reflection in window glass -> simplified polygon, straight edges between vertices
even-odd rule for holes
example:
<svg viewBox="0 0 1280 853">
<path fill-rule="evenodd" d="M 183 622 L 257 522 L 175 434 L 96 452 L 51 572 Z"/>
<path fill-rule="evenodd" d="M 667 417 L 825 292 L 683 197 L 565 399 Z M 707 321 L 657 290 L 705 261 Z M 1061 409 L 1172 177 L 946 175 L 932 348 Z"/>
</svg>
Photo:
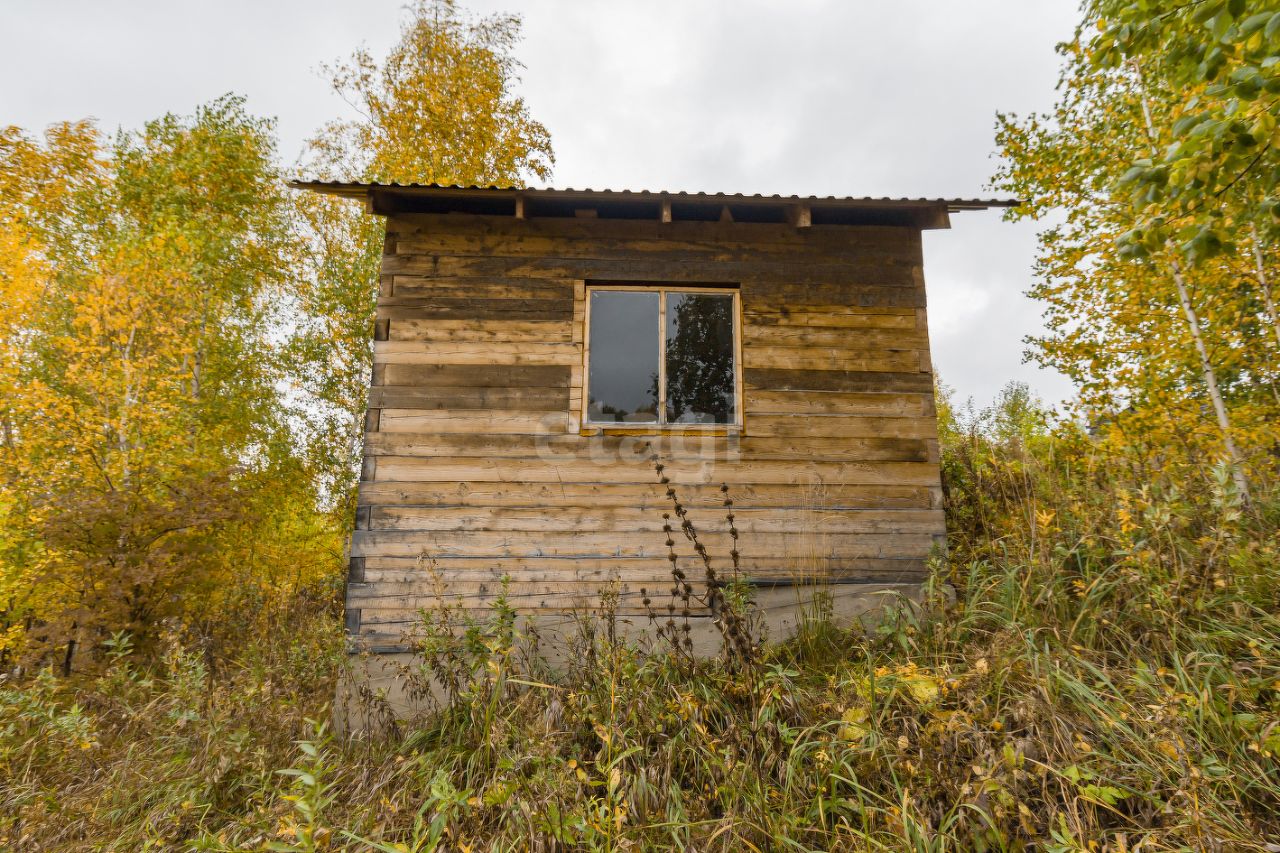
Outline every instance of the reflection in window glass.
<svg viewBox="0 0 1280 853">
<path fill-rule="evenodd" d="M 668 292 L 666 296 L 666 423 L 726 424 L 735 421 L 735 382 L 733 328 L 733 295 Z"/>
<path fill-rule="evenodd" d="M 588 419 L 595 422 L 657 423 L 658 419 L 659 340 L 659 293 L 650 291 L 591 291 L 588 390 Z"/>
</svg>

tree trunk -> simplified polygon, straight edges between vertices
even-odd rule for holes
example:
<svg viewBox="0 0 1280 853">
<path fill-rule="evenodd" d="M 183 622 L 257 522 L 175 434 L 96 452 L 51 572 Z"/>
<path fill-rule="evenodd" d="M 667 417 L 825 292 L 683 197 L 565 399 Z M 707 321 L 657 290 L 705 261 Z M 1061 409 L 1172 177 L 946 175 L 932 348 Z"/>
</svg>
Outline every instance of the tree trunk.
<svg viewBox="0 0 1280 853">
<path fill-rule="evenodd" d="M 1255 265 L 1255 269 L 1265 306 L 1277 341 L 1277 345 L 1280 346 L 1280 321 L 1275 304 L 1272 298 L 1264 263 L 1261 240 L 1255 224 L 1251 223 L 1252 249 Z"/>
<path fill-rule="evenodd" d="M 1173 275 L 1179 298 L 1200 359 L 1202 372 L 1232 468 L 1233 479 L 1246 507 L 1250 502 L 1249 483 L 1243 467 L 1243 458 L 1232 436 L 1230 420 L 1219 388 L 1214 369 L 1201 333 L 1199 318 L 1191 302 L 1180 265 L 1176 259 L 1171 259 Z"/>
<path fill-rule="evenodd" d="M 77 643 L 74 637 L 74 633 L 78 626 L 78 623 L 72 623 L 72 633 L 73 637 L 67 641 L 65 653 L 60 669 L 64 678 L 69 678 L 72 672 L 72 666 Z"/>
</svg>

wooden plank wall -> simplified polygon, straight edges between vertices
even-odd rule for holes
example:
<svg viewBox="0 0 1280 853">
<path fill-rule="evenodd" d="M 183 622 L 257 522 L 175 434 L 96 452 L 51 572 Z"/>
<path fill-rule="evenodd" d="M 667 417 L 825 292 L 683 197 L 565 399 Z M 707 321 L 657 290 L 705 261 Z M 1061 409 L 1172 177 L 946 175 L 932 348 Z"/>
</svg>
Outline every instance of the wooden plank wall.
<svg viewBox="0 0 1280 853">
<path fill-rule="evenodd" d="M 620 613 L 642 615 L 639 589 L 668 590 L 670 579 L 661 513 L 668 508 L 649 459 L 657 452 L 722 570 L 730 547 L 719 487 L 728 483 L 735 507 L 743 563 L 750 577 L 774 583 L 825 577 L 842 583 L 919 580 L 928 554 L 943 535 L 936 429 L 919 232 L 913 228 L 555 219 L 522 220 L 452 214 L 392 216 L 383 260 L 368 429 L 348 592 L 349 627 L 373 647 L 392 648 L 418 619 L 417 610 L 441 600 L 487 610 L 508 574 L 510 599 L 516 607 L 550 615 L 595 605 L 607 583 L 621 585 Z M 718 437 L 581 435 L 583 281 L 738 283 L 743 307 L 744 430 Z"/>
</svg>

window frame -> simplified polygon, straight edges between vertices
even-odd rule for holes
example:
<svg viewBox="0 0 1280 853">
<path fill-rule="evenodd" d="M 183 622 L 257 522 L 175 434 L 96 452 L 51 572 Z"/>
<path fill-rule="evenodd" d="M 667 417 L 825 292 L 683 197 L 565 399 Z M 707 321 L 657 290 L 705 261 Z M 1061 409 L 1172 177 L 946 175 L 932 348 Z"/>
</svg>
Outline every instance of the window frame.
<svg viewBox="0 0 1280 853">
<path fill-rule="evenodd" d="M 741 291 L 738 283 L 710 284 L 683 284 L 676 282 L 600 282 L 584 281 L 584 294 L 581 410 L 579 414 L 580 432 L 584 434 L 728 434 L 742 431 L 744 422 L 743 403 L 744 396 Z M 658 421 L 653 423 L 634 423 L 611 421 L 592 421 L 589 416 L 591 315 L 592 294 L 597 291 L 658 292 L 659 370 Z M 666 422 L 666 348 L 667 326 L 666 309 L 668 292 L 685 293 L 705 293 L 732 297 L 734 377 L 734 418 L 733 422 L 707 424 Z"/>
</svg>

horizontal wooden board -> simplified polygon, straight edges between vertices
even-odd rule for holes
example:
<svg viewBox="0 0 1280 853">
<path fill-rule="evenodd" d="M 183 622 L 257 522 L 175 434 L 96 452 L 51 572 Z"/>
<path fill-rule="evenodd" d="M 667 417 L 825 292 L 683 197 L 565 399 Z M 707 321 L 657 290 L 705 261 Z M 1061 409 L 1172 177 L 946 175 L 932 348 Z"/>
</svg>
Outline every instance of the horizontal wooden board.
<svg viewBox="0 0 1280 853">
<path fill-rule="evenodd" d="M 573 281 L 541 278 L 530 278 L 526 279 L 511 277 L 488 278 L 464 277 L 448 277 L 421 275 L 391 275 L 392 295 L 399 297 L 514 299 L 558 299 L 573 298 Z"/>
<path fill-rule="evenodd" d="M 474 388 L 508 388 L 526 386 L 569 388 L 570 367 L 561 365 L 473 365 L 385 363 L 382 370 L 383 386 L 412 386 L 418 388 L 451 387 Z"/>
<path fill-rule="evenodd" d="M 747 322 L 743 330 L 744 346 L 754 348 L 767 347 L 829 348 L 868 351 L 889 349 L 912 350 L 928 350 L 928 334 L 912 328 L 868 328 L 770 324 Z"/>
<path fill-rule="evenodd" d="M 802 310 L 811 305 L 840 305 L 846 308 L 873 309 L 888 307 L 919 309 L 925 307 L 925 291 L 916 285 L 919 267 L 872 274 L 852 272 L 839 277 L 786 275 L 779 277 L 754 276 L 742 279 L 748 302 L 755 310 L 764 305 L 772 305 L 777 310 Z"/>
<path fill-rule="evenodd" d="M 392 341 L 456 341 L 479 342 L 533 343 L 569 342 L 573 339 L 571 323 L 560 320 L 552 321 L 528 320 L 499 320 L 470 318 L 465 320 L 453 319 L 400 319 L 390 322 L 388 339 Z"/>
<path fill-rule="evenodd" d="M 521 483 L 465 482 L 447 483 L 385 481 L 360 483 L 358 500 L 363 506 L 407 504 L 447 507 L 533 507 L 551 510 L 566 507 L 632 507 L 660 512 L 668 510 L 671 504 L 662 486 L 638 476 L 633 483 Z M 942 505 L 938 487 L 895 485 L 818 485 L 736 484 L 727 494 L 738 506 L 804 509 L 905 508 L 934 508 Z M 721 505 L 726 495 L 721 492 L 719 484 L 681 485 L 676 488 L 678 499 L 692 510 L 707 517 L 722 515 Z"/>
<path fill-rule="evenodd" d="M 375 386 L 371 389 L 369 405 L 375 408 L 383 408 L 456 411 L 469 410 L 510 410 L 561 414 L 570 407 L 568 389 L 564 387 L 456 387 Z M 387 430 L 387 425 L 381 425 L 380 429 Z"/>
<path fill-rule="evenodd" d="M 655 200 L 655 221 L 531 217 L 524 220 L 505 219 L 457 213 L 443 214 L 416 213 L 400 214 L 387 219 L 387 232 L 391 240 L 443 238 L 482 235 L 487 239 L 510 237 L 544 237 L 553 239 L 596 242 L 605 239 L 659 241 L 681 250 L 696 252 L 698 243 L 705 247 L 704 251 L 716 251 L 723 247 L 770 248 L 792 253 L 817 252 L 828 254 L 885 251 L 920 252 L 921 236 L 918 228 L 907 226 L 869 225 L 855 226 L 821 224 L 802 229 L 786 224 L 704 222 L 683 220 L 667 223 L 657 221 Z"/>
<path fill-rule="evenodd" d="M 646 613 L 643 599 L 647 593 L 652 611 L 665 619 L 668 604 L 672 602 L 669 579 L 650 578 L 646 580 L 603 582 L 514 580 L 504 585 L 499 579 L 474 582 L 453 581 L 438 590 L 430 587 L 402 586 L 388 588 L 366 588 L 349 591 L 348 606 L 362 609 L 362 622 L 375 623 L 378 617 L 391 613 L 412 612 L 422 609 L 430 610 L 443 605 L 453 607 L 462 604 L 474 607 L 487 602 L 496 603 L 500 596 L 515 608 L 558 606 L 575 600 L 589 607 L 598 604 L 606 593 L 616 594 L 618 604 Z M 859 576 L 857 580 L 867 583 L 901 582 L 921 579 L 917 571 Z M 812 578 L 808 586 L 819 586 L 825 578 Z"/>
<path fill-rule="evenodd" d="M 639 590 L 629 590 L 608 607 L 602 606 L 601 590 L 591 589 L 575 595 L 526 597 L 510 602 L 520 613 L 536 616 L 539 634 L 545 638 L 558 628 L 576 631 L 575 624 L 585 619 L 592 619 L 608 614 L 617 619 L 620 624 L 648 627 L 652 617 L 664 622 L 668 616 L 666 600 L 653 600 L 651 607 L 644 607 Z M 364 608 L 357 641 L 374 645 L 382 642 L 393 644 L 409 641 L 424 628 L 421 608 Z M 767 604 L 757 608 L 760 612 L 771 612 L 782 609 L 791 610 L 806 606 L 815 589 L 797 590 L 758 590 L 757 597 L 770 592 Z M 463 611 L 471 619 L 482 621 L 492 619 L 498 596 L 495 591 L 483 595 L 475 594 L 459 600 L 455 609 Z M 896 579 L 875 579 L 856 584 L 838 584 L 822 590 L 838 598 L 844 593 L 863 598 L 880 584 L 919 582 L 921 577 Z M 690 610 L 690 623 L 696 627 L 699 620 L 710 620 L 710 615 L 704 608 L 698 607 Z M 886 591 L 886 601 L 898 600 L 894 591 Z M 718 648 L 718 640 L 713 640 L 709 648 Z M 682 618 L 677 607 L 675 617 L 679 623 Z M 715 628 L 708 624 L 703 630 L 714 632 Z M 858 590 L 855 594 L 844 592 L 851 587 Z M 424 606 L 428 610 L 436 606 L 432 603 Z"/>
<path fill-rule="evenodd" d="M 926 438 L 909 438 L 887 437 L 857 438 L 841 436 L 799 435 L 794 433 L 776 438 L 750 434 L 741 438 L 740 455 L 745 460 L 793 460 L 835 462 L 869 462 L 878 461 L 901 462 L 939 462 L 937 443 Z"/>
<path fill-rule="evenodd" d="M 749 390 L 745 394 L 744 407 L 749 420 L 757 415 L 772 414 L 797 415 L 827 415 L 931 418 L 935 416 L 933 393 L 869 392 L 829 392 Z"/>
<path fill-rule="evenodd" d="M 367 433 L 365 439 L 365 455 L 393 455 L 441 458 L 474 457 L 541 459 L 556 461 L 591 459 L 649 464 L 655 455 L 662 460 L 748 462 L 755 460 L 900 461 L 930 461 L 931 445 L 919 438 L 874 437 L 868 438 L 798 436 L 792 432 L 784 437 L 695 435 L 653 436 L 508 435 L 415 433 Z"/>
<path fill-rule="evenodd" d="M 567 365 L 580 364 L 582 360 L 581 346 L 571 342 L 506 342 L 410 341 L 375 341 L 374 363 L 476 365 Z"/>
<path fill-rule="evenodd" d="M 500 582 L 505 577 L 522 582 L 556 582 L 607 583 L 612 580 L 644 584 L 669 584 L 672 579 L 670 564 L 665 558 L 556 558 L 540 557 L 518 558 L 491 558 L 441 557 L 434 562 L 402 557 L 367 557 L 362 568 L 363 583 L 428 592 L 438 583 Z M 775 560 L 756 559 L 744 564 L 740 577 L 757 579 L 802 581 L 817 578 L 839 579 L 894 576 L 921 572 L 925 568 L 922 558 L 828 558 L 817 561 Z M 677 565 L 689 577 L 700 581 L 704 578 L 702 561 L 695 556 L 679 556 Z M 727 579 L 732 577 L 732 567 L 720 557 L 712 562 L 719 575 Z"/>
<path fill-rule="evenodd" d="M 407 530 L 357 530 L 352 535 L 351 552 L 352 557 L 382 556 L 559 557 L 664 557 L 668 553 L 663 533 L 556 531 L 551 532 L 473 531 L 461 536 L 455 531 Z M 787 556 L 800 561 L 811 555 L 817 557 L 925 557 L 934 548 L 935 538 L 927 533 L 756 533 L 739 541 L 739 550 L 748 561 L 753 555 Z M 713 556 L 722 559 L 730 552 L 732 544 L 728 534 L 709 529 L 699 537 Z"/>
<path fill-rule="evenodd" d="M 915 308 L 896 309 L 884 308 L 873 310 L 861 309 L 845 304 L 807 305 L 802 308 L 754 297 L 753 293 L 747 292 L 743 294 L 743 310 L 745 322 L 747 326 L 814 327 L 824 329 L 889 329 L 914 330 L 918 328 Z"/>
<path fill-rule="evenodd" d="M 620 618 L 623 624 L 648 625 L 651 617 L 664 622 L 670 613 L 682 621 L 681 606 L 667 588 L 656 590 L 646 587 L 650 604 L 643 602 L 646 595 L 639 585 L 600 584 L 587 586 L 577 591 L 555 587 L 526 586 L 519 589 L 521 601 L 508 600 L 521 612 L 537 614 L 539 632 L 554 626 L 542 617 L 549 613 L 564 613 L 567 618 L 557 623 L 569 626 L 577 616 L 591 616 L 608 612 Z M 413 608 L 400 605 L 393 599 L 363 599 L 360 610 L 369 618 L 362 619 L 361 632 L 363 636 L 395 636 L 422 629 L 425 614 L 445 603 L 453 613 L 463 612 L 469 618 L 490 619 L 502 587 L 498 586 L 451 597 L 442 602 L 433 595 L 425 594 L 415 599 Z M 763 614 L 812 604 L 812 596 L 819 591 L 837 603 L 848 597 L 861 598 L 865 605 L 868 596 L 884 595 L 890 601 L 903 591 L 898 585 L 919 583 L 923 578 L 919 572 L 894 576 L 841 579 L 809 579 L 796 584 L 772 585 L 766 583 L 754 586 L 751 592 L 756 611 Z M 702 605 L 691 600 L 688 616 L 692 624 L 711 615 Z M 608 606 L 603 606 L 606 591 L 617 592 Z"/>
<path fill-rule="evenodd" d="M 569 321 L 573 316 L 573 302 L 569 299 L 495 299 L 473 298 L 379 298 L 375 317 L 395 321 L 452 319 L 538 321 Z"/>
<path fill-rule="evenodd" d="M 917 286 L 918 274 L 916 265 L 889 266 L 874 264 L 833 263 L 819 259 L 792 259 L 777 262 L 701 261 L 695 259 L 640 257 L 613 259 L 581 259 L 550 257 L 514 258 L 400 254 L 384 258 L 383 273 L 395 275 L 433 275 L 488 278 L 511 276 L 523 278 L 578 279 L 602 281 L 683 282 L 698 284 L 713 282 L 750 284 L 758 287 L 767 282 L 787 283 L 792 288 L 815 286 L 829 288 L 821 292 L 842 303 L 864 306 L 924 307 L 923 289 Z"/>
<path fill-rule="evenodd" d="M 931 418 L 858 417 L 834 415 L 758 415 L 750 420 L 748 427 L 751 436 L 801 439 L 807 437 L 855 438 L 937 439 L 937 422 Z"/>
<path fill-rule="evenodd" d="M 882 371 L 778 369 L 774 368 L 744 367 L 743 380 L 747 389 L 775 391 L 791 390 L 853 392 L 883 391 L 890 392 L 931 392 L 933 388 L 932 374 Z"/>
<path fill-rule="evenodd" d="M 777 262 L 794 258 L 798 255 L 878 265 L 910 264 L 919 260 L 918 240 L 908 233 L 883 232 L 873 235 L 852 234 L 841 240 L 838 235 L 816 232 L 802 233 L 801 239 L 760 241 L 745 237 L 736 239 L 710 235 L 680 234 L 668 227 L 665 232 L 656 231 L 646 235 L 637 232 L 608 234 L 596 233 L 533 232 L 529 229 L 499 231 L 472 229 L 399 234 L 393 245 L 395 254 L 495 256 L 518 258 L 630 259 L 639 256 L 677 255 L 706 262 Z"/>
<path fill-rule="evenodd" d="M 562 462 L 484 458 L 430 459 L 400 456 L 377 456 L 377 479 L 403 481 L 436 482 L 486 481 L 509 482 L 631 482 L 648 475 L 645 467 L 626 461 L 573 460 Z M 937 482 L 939 476 L 936 464 L 915 462 L 822 463 L 781 461 L 761 461 L 741 465 L 709 462 L 668 465 L 664 473 L 674 484 L 716 483 L 805 483 L 907 485 L 930 486 Z"/>
<path fill-rule="evenodd" d="M 603 462 L 623 461 L 640 467 L 637 472 L 652 471 L 652 459 L 656 455 L 664 459 L 678 458 L 687 460 L 728 459 L 738 454 L 738 436 L 703 434 L 616 436 L 604 435 L 495 435 L 460 433 L 399 433 L 391 434 L 367 433 L 365 446 L 367 454 L 437 457 L 496 457 L 542 459 L 549 461 L 597 459 Z"/>
<path fill-rule="evenodd" d="M 751 345 L 743 346 L 743 361 L 745 369 L 761 368 L 789 370 L 829 370 L 907 373 L 920 370 L 923 363 L 927 366 L 927 353 L 919 350 L 903 349 L 899 350 L 889 349 L 871 350 L 865 349 L 822 347 L 790 347 Z"/>
<path fill-rule="evenodd" d="M 628 508 L 578 509 L 549 513 L 539 508 L 446 508 L 408 506 L 372 507 L 368 521 L 369 530 L 426 530 L 466 534 L 472 532 L 606 532 L 629 536 L 640 533 L 661 533 L 664 523 L 678 529 L 680 522 L 674 515 L 664 520 L 659 512 Z M 733 523 L 744 536 L 757 533 L 788 533 L 800 535 L 835 533 L 942 533 L 944 529 L 941 510 L 857 510 L 841 512 L 735 508 Z M 697 530 L 726 532 L 729 524 L 727 518 L 707 513 L 706 520 L 690 517 Z"/>
<path fill-rule="evenodd" d="M 562 408 L 546 411 L 475 409 L 459 409 L 441 410 L 422 408 L 387 407 L 380 410 L 379 429 L 383 432 L 399 432 L 516 433 L 520 434 L 565 433 L 569 426 L 569 415 Z"/>
</svg>

